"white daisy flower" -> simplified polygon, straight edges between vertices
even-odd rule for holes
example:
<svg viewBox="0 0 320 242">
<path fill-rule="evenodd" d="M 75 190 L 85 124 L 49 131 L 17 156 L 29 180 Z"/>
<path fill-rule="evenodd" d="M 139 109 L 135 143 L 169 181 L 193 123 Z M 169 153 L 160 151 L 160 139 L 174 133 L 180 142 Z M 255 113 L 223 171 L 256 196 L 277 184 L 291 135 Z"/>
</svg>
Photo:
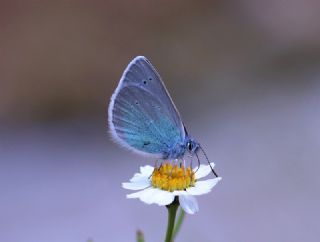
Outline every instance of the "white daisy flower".
<svg viewBox="0 0 320 242">
<path fill-rule="evenodd" d="M 123 188 L 131 190 L 141 190 L 127 195 L 127 198 L 137 198 L 148 204 L 157 204 L 160 206 L 170 205 L 174 200 L 178 196 L 179 203 L 186 213 L 193 214 L 199 210 L 198 204 L 195 196 L 202 195 L 210 192 L 213 187 L 221 180 L 221 177 L 199 181 L 198 179 L 200 179 L 208 175 L 211 171 L 210 165 L 200 165 L 200 167 L 193 170 L 189 167 L 185 169 L 184 166 L 173 165 L 170 163 L 164 163 L 159 167 L 154 168 L 154 167 L 147 165 L 140 168 L 140 173 L 136 173 L 130 180 L 130 182 L 121 183 Z M 210 163 L 213 168 L 215 163 Z"/>
</svg>

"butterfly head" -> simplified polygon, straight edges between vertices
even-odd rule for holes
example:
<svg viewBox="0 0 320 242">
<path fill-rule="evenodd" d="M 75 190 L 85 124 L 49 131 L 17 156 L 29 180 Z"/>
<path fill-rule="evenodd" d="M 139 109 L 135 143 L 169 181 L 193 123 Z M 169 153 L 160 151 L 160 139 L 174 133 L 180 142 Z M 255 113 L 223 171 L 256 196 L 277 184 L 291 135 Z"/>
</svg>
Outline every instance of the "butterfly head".
<svg viewBox="0 0 320 242">
<path fill-rule="evenodd" d="M 187 151 L 188 149 L 189 153 L 193 154 L 197 153 L 198 149 L 199 151 L 200 145 L 196 140 L 192 139 L 188 139 L 188 141 L 186 143 Z"/>
</svg>

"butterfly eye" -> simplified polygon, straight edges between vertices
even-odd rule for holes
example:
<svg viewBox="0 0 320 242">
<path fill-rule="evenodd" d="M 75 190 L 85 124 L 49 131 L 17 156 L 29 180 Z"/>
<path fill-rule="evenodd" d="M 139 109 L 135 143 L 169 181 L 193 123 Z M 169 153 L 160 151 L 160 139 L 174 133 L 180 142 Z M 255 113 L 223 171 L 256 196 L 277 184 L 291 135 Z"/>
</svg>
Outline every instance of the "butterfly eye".
<svg viewBox="0 0 320 242">
<path fill-rule="evenodd" d="M 191 142 L 188 142 L 187 144 L 189 151 L 192 151 L 193 146 Z"/>
</svg>

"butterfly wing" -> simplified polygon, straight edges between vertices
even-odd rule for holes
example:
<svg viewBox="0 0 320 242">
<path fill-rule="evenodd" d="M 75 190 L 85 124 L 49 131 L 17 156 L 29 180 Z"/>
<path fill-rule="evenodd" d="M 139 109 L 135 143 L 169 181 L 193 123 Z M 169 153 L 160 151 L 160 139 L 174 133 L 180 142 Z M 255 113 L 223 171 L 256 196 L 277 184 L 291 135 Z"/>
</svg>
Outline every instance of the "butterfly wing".
<svg viewBox="0 0 320 242">
<path fill-rule="evenodd" d="M 168 93 L 158 73 L 148 60 L 142 56 L 138 56 L 130 62 L 123 74 L 117 87 L 111 98 L 108 111 L 108 118 L 110 130 L 113 137 L 116 141 L 125 147 L 137 153 L 161 158 L 165 157 L 169 154 L 176 144 L 184 142 L 185 136 L 185 130 L 179 114 Z"/>
</svg>

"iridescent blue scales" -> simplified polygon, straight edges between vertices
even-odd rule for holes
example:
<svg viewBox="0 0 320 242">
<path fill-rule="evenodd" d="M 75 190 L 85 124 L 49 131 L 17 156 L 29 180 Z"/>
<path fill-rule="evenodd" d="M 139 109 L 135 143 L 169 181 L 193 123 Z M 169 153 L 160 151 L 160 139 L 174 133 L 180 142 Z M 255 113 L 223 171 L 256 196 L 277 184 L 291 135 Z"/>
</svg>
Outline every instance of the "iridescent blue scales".
<svg viewBox="0 0 320 242">
<path fill-rule="evenodd" d="M 194 153 L 198 150 L 199 144 L 188 136 L 179 114 L 162 81 L 158 73 L 149 61 L 144 56 L 138 56 L 131 61 L 125 70 L 116 89 L 111 98 L 108 111 L 109 127 L 114 140 L 123 146 L 137 153 L 164 159 L 169 158 L 177 159 L 183 157 L 186 151 Z"/>
</svg>

